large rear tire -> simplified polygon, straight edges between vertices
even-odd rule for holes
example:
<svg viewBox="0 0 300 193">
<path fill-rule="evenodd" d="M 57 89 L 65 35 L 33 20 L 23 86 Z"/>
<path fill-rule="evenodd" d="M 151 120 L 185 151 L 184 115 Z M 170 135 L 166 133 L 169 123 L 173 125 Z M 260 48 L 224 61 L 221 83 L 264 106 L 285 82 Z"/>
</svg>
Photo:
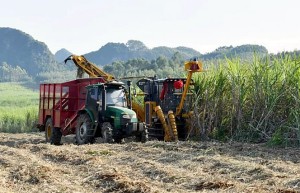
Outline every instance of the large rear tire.
<svg viewBox="0 0 300 193">
<path fill-rule="evenodd" d="M 80 114 L 77 120 L 76 133 L 76 143 L 79 145 L 90 143 L 94 143 L 95 140 L 93 126 L 92 121 L 88 114 Z"/>
<path fill-rule="evenodd" d="M 46 143 L 48 143 L 56 145 L 60 145 L 62 144 L 61 142 L 62 134 L 60 128 L 57 128 L 53 127 L 53 123 L 52 118 L 48 118 L 45 125 L 45 135 Z"/>
</svg>

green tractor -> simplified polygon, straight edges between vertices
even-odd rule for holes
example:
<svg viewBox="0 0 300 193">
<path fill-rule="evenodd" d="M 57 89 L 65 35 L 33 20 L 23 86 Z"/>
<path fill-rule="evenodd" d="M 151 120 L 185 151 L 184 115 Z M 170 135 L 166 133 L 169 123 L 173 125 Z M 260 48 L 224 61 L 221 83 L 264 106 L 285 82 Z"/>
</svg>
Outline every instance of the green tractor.
<svg viewBox="0 0 300 193">
<path fill-rule="evenodd" d="M 78 115 L 76 127 L 76 143 L 79 144 L 93 143 L 96 137 L 102 137 L 103 141 L 108 143 L 117 142 L 121 142 L 125 137 L 134 136 L 138 141 L 145 142 L 148 140 L 148 132 L 145 124 L 138 121 L 136 114 L 130 107 L 127 103 L 124 83 L 115 81 L 112 81 L 107 83 L 99 83 L 90 85 L 86 87 L 87 92 L 86 96 L 84 109 L 78 111 Z"/>
</svg>

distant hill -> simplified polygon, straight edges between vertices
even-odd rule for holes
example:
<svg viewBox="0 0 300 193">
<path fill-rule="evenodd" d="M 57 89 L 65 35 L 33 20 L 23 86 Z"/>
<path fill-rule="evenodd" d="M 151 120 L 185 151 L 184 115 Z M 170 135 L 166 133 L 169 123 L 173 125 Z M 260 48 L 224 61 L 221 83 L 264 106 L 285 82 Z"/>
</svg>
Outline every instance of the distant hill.
<svg viewBox="0 0 300 193">
<path fill-rule="evenodd" d="M 300 50 L 295 50 L 293 51 L 285 51 L 275 54 L 271 54 L 270 56 L 274 58 L 281 58 L 286 56 L 290 56 L 294 58 L 296 58 L 300 57 Z"/>
<path fill-rule="evenodd" d="M 247 45 L 236 46 L 238 47 L 229 46 L 225 46 L 217 48 L 216 50 L 210 53 L 205 54 L 200 57 L 204 60 L 206 60 L 221 59 L 226 57 L 229 58 L 233 58 L 238 57 L 244 59 L 253 59 L 253 57 L 254 53 L 258 55 L 259 56 L 265 56 L 268 54 L 268 50 L 263 46 L 258 45 L 254 45 L 246 44 Z"/>
<path fill-rule="evenodd" d="M 171 58 L 175 53 L 179 53 L 183 57 L 184 61 L 194 57 L 199 57 L 203 60 L 208 60 L 219 59 L 226 58 L 239 57 L 243 59 L 252 59 L 254 52 L 259 56 L 265 56 L 268 54 L 268 50 L 264 47 L 260 45 L 252 45 L 248 44 L 235 47 L 231 46 L 225 46 L 218 48 L 214 51 L 209 53 L 203 54 L 192 48 L 184 47 L 180 47 L 172 48 L 164 46 L 155 47 L 150 50 L 143 42 L 136 40 L 130 40 L 126 43 L 108 43 L 100 48 L 99 50 L 95 51 L 85 54 L 86 58 L 91 61 L 101 66 L 117 61 L 126 61 L 132 59 L 142 58 L 150 61 L 162 56 L 169 58 Z"/>
<path fill-rule="evenodd" d="M 36 40 L 31 36 L 19 30 L 10 28 L 0 28 L 0 64 L 5 63 L 14 68 L 18 66 L 23 69 L 31 76 L 35 76 L 39 73 L 43 71 L 52 71 L 58 68 L 54 56 L 50 51 L 45 43 Z"/>
<path fill-rule="evenodd" d="M 194 57 L 199 57 L 202 61 L 226 58 L 237 57 L 244 59 L 252 59 L 254 51 L 259 56 L 264 56 L 268 54 L 268 50 L 264 47 L 259 45 L 243 45 L 235 47 L 231 46 L 223 46 L 210 53 L 202 54 L 195 49 L 181 46 L 173 48 L 161 46 L 150 49 L 143 42 L 136 40 L 130 40 L 126 43 L 114 43 L 110 42 L 103 46 L 98 50 L 85 54 L 88 60 L 102 67 L 106 66 L 106 70 L 120 71 L 122 68 L 133 71 L 144 70 L 150 75 L 159 71 L 164 76 L 168 74 L 173 69 L 177 69 L 182 62 Z M 50 51 L 45 43 L 36 40 L 31 36 L 19 30 L 10 28 L 0 28 L 0 81 L 19 81 L 50 82 L 58 82 L 75 78 L 76 67 L 72 65 L 65 65 L 59 64 L 72 53 L 64 48 L 58 51 L 53 55 Z"/>
<path fill-rule="evenodd" d="M 100 48 L 99 50 L 95 51 L 85 54 L 86 58 L 95 63 L 102 66 L 102 65 L 109 64 L 115 61 L 126 61 L 130 59 L 141 58 L 148 60 L 154 60 L 160 56 L 164 56 L 169 58 L 173 56 L 177 51 L 186 59 L 196 56 L 201 56 L 200 52 L 197 51 L 191 48 L 183 47 L 171 48 L 163 46 L 157 47 L 150 49 L 146 46 L 145 46 L 143 42 L 136 40 L 129 40 L 126 44 L 122 43 L 108 43 Z"/>
<path fill-rule="evenodd" d="M 59 63 L 63 62 L 68 56 L 72 55 L 72 53 L 66 49 L 64 48 L 56 52 L 54 56 L 55 56 L 55 60 Z"/>
</svg>

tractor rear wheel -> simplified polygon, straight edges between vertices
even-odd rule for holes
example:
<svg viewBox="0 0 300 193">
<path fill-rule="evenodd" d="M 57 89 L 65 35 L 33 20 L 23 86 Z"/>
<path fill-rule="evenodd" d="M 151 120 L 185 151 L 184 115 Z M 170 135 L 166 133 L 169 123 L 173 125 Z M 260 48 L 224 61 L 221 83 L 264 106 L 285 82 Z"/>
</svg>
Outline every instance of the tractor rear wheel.
<svg viewBox="0 0 300 193">
<path fill-rule="evenodd" d="M 76 131 L 76 142 L 78 145 L 90 143 L 94 143 L 95 140 L 93 126 L 92 121 L 88 114 L 80 114 L 77 120 Z"/>
<path fill-rule="evenodd" d="M 48 118 L 45 125 L 46 125 L 45 128 L 45 135 L 46 141 L 47 143 L 51 142 L 49 143 L 56 145 L 61 145 L 61 142 L 62 134 L 60 130 L 60 128 L 53 127 L 53 123 L 52 118 Z"/>
<path fill-rule="evenodd" d="M 104 122 L 103 124 L 102 122 L 101 131 L 101 132 L 104 144 L 105 143 L 110 143 L 114 142 L 113 138 L 112 127 L 110 123 L 108 122 Z"/>
</svg>

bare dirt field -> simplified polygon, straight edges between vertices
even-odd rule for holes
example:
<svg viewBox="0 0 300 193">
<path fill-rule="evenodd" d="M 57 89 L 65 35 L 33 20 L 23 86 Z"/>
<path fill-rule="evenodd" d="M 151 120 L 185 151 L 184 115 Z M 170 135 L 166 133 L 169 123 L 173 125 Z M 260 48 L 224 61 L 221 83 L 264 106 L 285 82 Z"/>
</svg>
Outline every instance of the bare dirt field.
<svg viewBox="0 0 300 193">
<path fill-rule="evenodd" d="M 294 148 L 270 148 L 263 145 L 234 143 L 204 142 L 190 142 L 168 143 L 151 141 L 144 144 L 132 142 L 121 144 L 99 144 L 76 146 L 68 138 L 64 138 L 64 146 L 55 146 L 46 144 L 42 133 L 24 134 L 8 134 L 0 133 L 0 192 L 112 192 L 158 192 L 272 192 L 285 193 L 300 192 L 300 149 Z"/>
</svg>

